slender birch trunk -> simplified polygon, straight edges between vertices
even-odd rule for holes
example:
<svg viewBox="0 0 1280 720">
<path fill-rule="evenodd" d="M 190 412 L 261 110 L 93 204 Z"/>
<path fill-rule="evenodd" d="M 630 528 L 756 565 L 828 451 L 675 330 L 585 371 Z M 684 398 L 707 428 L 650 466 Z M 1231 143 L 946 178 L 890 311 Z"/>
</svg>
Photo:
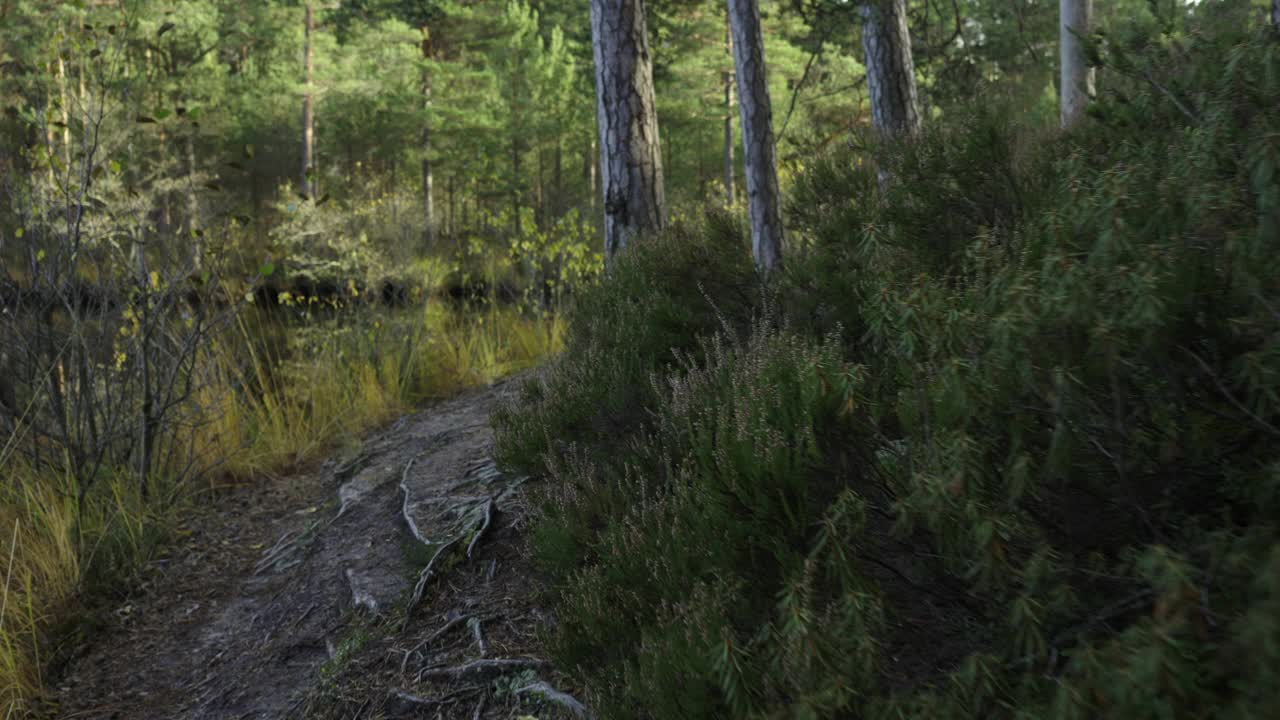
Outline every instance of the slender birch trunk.
<svg viewBox="0 0 1280 720">
<path fill-rule="evenodd" d="M 1087 65 L 1082 39 L 1089 32 L 1092 12 L 1092 0 L 1059 0 L 1060 21 L 1059 26 L 1060 56 L 1060 106 L 1062 127 L 1068 127 L 1078 120 L 1094 92 L 1094 70 Z M 1273 13 L 1276 6 L 1273 1 Z"/>
<path fill-rule="evenodd" d="M 314 29 L 313 5 L 307 2 L 304 9 L 304 91 L 302 117 L 303 131 L 301 190 L 304 195 L 312 198 L 314 187 L 312 181 L 314 174 L 314 121 L 312 88 L 313 62 L 312 36 Z"/>
</svg>

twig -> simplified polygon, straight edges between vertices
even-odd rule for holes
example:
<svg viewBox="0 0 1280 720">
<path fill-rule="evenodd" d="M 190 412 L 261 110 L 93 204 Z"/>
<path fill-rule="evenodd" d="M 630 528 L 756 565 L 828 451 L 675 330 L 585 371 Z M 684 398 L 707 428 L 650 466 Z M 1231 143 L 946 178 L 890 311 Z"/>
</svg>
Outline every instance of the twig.
<svg viewBox="0 0 1280 720">
<path fill-rule="evenodd" d="M 486 656 L 486 646 L 483 637 L 481 627 L 481 618 L 473 617 L 468 620 L 468 625 L 472 631 L 473 638 L 478 648 L 478 652 L 481 657 Z"/>
<path fill-rule="evenodd" d="M 472 616 L 464 615 L 460 615 L 447 621 L 445 625 L 438 629 L 429 636 L 421 641 L 407 652 L 401 666 L 401 673 L 405 672 L 409 657 L 444 635 L 454 627 L 463 622 L 469 620 Z"/>
<path fill-rule="evenodd" d="M 1209 365 L 1195 353 L 1185 346 L 1179 346 L 1182 350 L 1193 358 L 1214 384 L 1222 395 L 1234 406 L 1249 417 L 1262 428 L 1275 436 L 1280 437 L 1280 430 L 1255 414 L 1239 401 L 1222 383 Z"/>
<path fill-rule="evenodd" d="M 809 76 L 813 64 L 822 53 L 824 45 L 835 23 L 827 26 L 819 40 L 817 48 L 808 58 L 800 79 L 796 84 L 791 95 L 787 112 L 778 134 L 775 140 L 775 144 L 780 144 L 786 132 L 797 102 L 799 94 Z"/>
<path fill-rule="evenodd" d="M 482 695 L 475 708 L 472 714 L 472 720 L 480 720 L 486 703 L 487 697 L 486 695 Z"/>
<path fill-rule="evenodd" d="M 407 477 L 417 458 L 409 460 L 402 474 L 402 479 L 400 488 L 404 494 L 402 506 L 402 516 L 411 534 L 421 543 L 425 545 L 431 544 L 422 534 L 417 525 L 410 515 L 410 492 L 407 483 Z"/>
<path fill-rule="evenodd" d="M 289 628 L 293 628 L 303 621 L 317 606 L 315 603 L 311 603 L 303 613 L 289 625 Z"/>
<path fill-rule="evenodd" d="M 1056 634 L 1049 644 L 1051 652 L 1051 669 L 1056 663 L 1060 648 L 1075 641 L 1082 635 L 1097 626 L 1141 607 L 1149 601 L 1153 591 L 1147 588 L 1128 595 L 1101 609 L 1085 620 Z M 1007 663 L 1007 667 L 1020 667 L 1030 665 L 1034 660 L 1030 654 Z"/>
<path fill-rule="evenodd" d="M 1161 84 L 1144 68 L 1142 71 L 1142 75 L 1147 82 L 1171 100 L 1180 111 L 1190 120 L 1194 123 L 1199 121 L 1198 115 L 1189 108 L 1172 92 Z"/>
</svg>

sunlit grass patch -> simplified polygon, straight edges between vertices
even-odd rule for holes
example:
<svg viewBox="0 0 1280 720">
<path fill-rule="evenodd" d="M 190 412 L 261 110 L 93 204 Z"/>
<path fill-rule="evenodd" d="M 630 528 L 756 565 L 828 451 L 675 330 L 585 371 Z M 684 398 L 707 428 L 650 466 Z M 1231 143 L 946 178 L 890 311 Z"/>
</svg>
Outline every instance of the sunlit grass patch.
<svg viewBox="0 0 1280 720">
<path fill-rule="evenodd" d="M 490 382 L 532 366 L 562 348 L 564 322 L 554 315 L 536 316 L 498 307 L 477 313 L 458 312 L 434 303 L 424 307 L 392 314 L 374 313 L 354 319 L 329 319 L 283 331 L 286 341 L 273 353 L 262 350 L 243 324 L 216 352 L 218 371 L 222 376 L 208 402 L 219 411 L 204 432 L 218 457 L 226 457 L 226 470 L 239 477 L 309 459 L 338 437 L 361 433 L 419 404 Z"/>
</svg>

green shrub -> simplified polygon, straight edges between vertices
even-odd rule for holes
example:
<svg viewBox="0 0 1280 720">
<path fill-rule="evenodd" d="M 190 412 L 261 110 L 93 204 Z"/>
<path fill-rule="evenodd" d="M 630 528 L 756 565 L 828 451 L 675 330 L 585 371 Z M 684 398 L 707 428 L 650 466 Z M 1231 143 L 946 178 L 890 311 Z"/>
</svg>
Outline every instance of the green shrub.
<svg viewBox="0 0 1280 720">
<path fill-rule="evenodd" d="M 658 397 L 651 424 L 621 467 L 604 468 L 584 456 L 573 456 L 552 470 L 546 519 L 538 538 L 541 555 L 587 565 L 576 571 L 569 562 L 556 569 L 567 577 L 561 613 L 568 621 L 556 641 L 559 658 L 593 679 L 623 681 L 626 690 L 604 701 L 608 717 L 626 717 L 639 705 L 659 717 L 701 717 L 758 706 L 763 698 L 784 698 L 799 692 L 830 695 L 842 692 L 806 669 L 857 670 L 865 678 L 871 647 L 856 647 L 878 613 L 873 599 L 840 561 L 838 542 L 812 549 L 813 521 L 831 508 L 830 531 L 842 537 L 858 524 L 859 504 L 853 495 L 841 495 L 847 479 L 823 453 L 823 439 L 852 422 L 851 402 L 860 380 L 857 369 L 844 366 L 834 339 L 815 345 L 786 333 L 759 326 L 741 343 L 721 334 L 704 341 L 696 362 L 689 355 L 652 390 Z M 768 669 L 776 663 L 790 668 L 779 677 Z"/>
<path fill-rule="evenodd" d="M 696 350 L 699 337 L 728 324 L 742 325 L 761 298 L 743 230 L 731 216 L 712 215 L 704 224 L 678 223 L 660 235 L 641 242 L 619 259 L 605 284 L 587 287 L 576 299 L 576 312 L 571 313 L 569 342 L 562 359 L 540 375 L 523 383 L 515 402 L 497 412 L 494 423 L 499 430 L 498 455 L 505 464 L 530 470 L 545 470 L 546 455 L 556 449 L 556 442 L 570 437 L 590 444 L 607 443 L 635 428 L 655 399 L 649 375 L 674 363 L 680 350 Z"/>
<path fill-rule="evenodd" d="M 545 457 L 546 492 L 536 545 L 554 581 L 559 623 L 552 644 L 563 667 L 581 676 L 606 717 L 1239 718 L 1264 716 L 1280 705 L 1280 250 L 1280 49 L 1270 31 L 1245 34 L 1256 22 L 1246 2 L 1206 3 L 1186 17 L 1149 16 L 1094 48 L 1111 73 L 1089 119 L 1073 131 L 1017 128 L 994 113 L 974 112 L 905 146 L 826 159 L 797 182 L 790 215 L 793 240 L 779 306 L 742 304 L 755 323 L 666 321 L 688 299 L 669 278 L 703 268 L 671 253 L 636 254 L 581 305 L 569 356 L 498 420 L 507 461 Z M 704 306 L 726 306 L 732 284 L 709 290 Z"/>
</svg>

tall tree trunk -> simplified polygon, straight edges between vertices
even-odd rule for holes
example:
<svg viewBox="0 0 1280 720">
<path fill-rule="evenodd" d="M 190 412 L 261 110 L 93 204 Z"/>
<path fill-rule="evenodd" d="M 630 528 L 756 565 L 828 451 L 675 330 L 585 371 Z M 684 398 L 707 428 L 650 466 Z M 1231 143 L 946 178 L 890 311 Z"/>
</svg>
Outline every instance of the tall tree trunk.
<svg viewBox="0 0 1280 720">
<path fill-rule="evenodd" d="M 303 194 L 312 198 L 314 188 L 312 182 L 314 175 L 314 121 L 312 87 L 313 63 L 312 36 L 314 29 L 314 19 L 312 3 L 306 3 L 304 10 L 304 90 L 302 120 L 303 126 L 302 171 L 300 187 Z"/>
<path fill-rule="evenodd" d="M 455 187 L 456 183 L 456 174 L 449 173 L 447 183 L 447 208 L 446 231 L 447 237 L 452 241 L 455 236 L 455 223 L 456 201 Z"/>
<path fill-rule="evenodd" d="M 46 117 L 44 125 L 44 137 L 45 147 L 51 158 L 57 154 L 58 148 L 55 138 L 54 124 L 48 122 Z M 57 184 L 56 171 L 56 163 L 50 161 L 47 165 L 48 177 L 51 193 Z M 53 103 L 51 93 L 46 100 L 50 105 Z M 49 70 L 55 73 L 53 63 L 49 63 Z"/>
<path fill-rule="evenodd" d="M 66 65 L 60 54 L 57 60 L 57 74 L 61 106 L 62 140 L 65 167 L 70 170 L 73 160 L 73 154 L 71 144 L 69 102 L 66 77 Z"/>
<path fill-rule="evenodd" d="M 1060 106 L 1062 127 L 1068 127 L 1079 119 L 1094 91 L 1094 70 L 1087 65 L 1081 38 L 1088 34 L 1091 22 L 1092 0 L 1059 0 L 1060 84 Z M 1273 2 L 1273 13 L 1276 6 Z"/>
<path fill-rule="evenodd" d="M 554 150 L 553 171 L 553 191 L 552 214 L 557 221 L 564 211 L 563 170 L 563 157 L 561 133 L 557 132 L 556 141 Z"/>
<path fill-rule="evenodd" d="M 460 227 L 464 230 L 471 230 L 470 221 L 468 195 L 467 191 L 472 184 L 468 181 L 464 186 L 464 193 L 461 205 L 461 223 Z"/>
<path fill-rule="evenodd" d="M 540 230 L 545 228 L 547 224 L 546 197 L 546 192 L 544 181 L 545 150 L 539 146 L 536 153 L 537 163 L 534 204 L 535 210 L 535 226 Z"/>
<path fill-rule="evenodd" d="M 431 132 L 429 116 L 431 101 L 431 78 L 428 70 L 423 68 L 422 95 L 424 116 L 422 121 L 421 140 L 422 163 L 421 161 L 423 214 L 425 226 L 425 242 L 427 248 L 434 248 L 436 236 L 433 213 L 432 188 L 433 184 L 431 157 Z M 424 61 L 431 58 L 431 42 L 428 28 L 424 26 L 421 30 L 423 38 L 421 48 Z"/>
<path fill-rule="evenodd" d="M 735 168 L 733 149 L 734 144 L 733 117 L 734 73 L 730 70 L 726 70 L 722 75 L 724 98 L 724 115 L 723 120 L 724 132 L 723 161 L 723 182 L 727 204 L 732 206 L 735 196 L 734 182 Z M 726 16 L 725 51 L 731 64 L 734 60 L 731 25 L 731 21 L 727 11 Z"/>
<path fill-rule="evenodd" d="M 610 262 L 635 236 L 661 229 L 665 219 L 665 194 L 651 62 L 643 0 L 591 0 L 591 17 L 597 98 L 597 118 L 600 142 L 600 157 L 605 219 L 605 258 Z"/>
<path fill-rule="evenodd" d="M 157 128 L 160 172 L 161 177 L 168 177 L 171 170 L 168 144 L 168 135 L 163 124 Z M 172 227 L 171 192 L 167 190 L 160 193 L 161 209 L 161 215 L 158 229 L 161 235 L 167 235 Z"/>
<path fill-rule="evenodd" d="M 863 20 L 863 44 L 866 60 L 867 82 L 872 106 L 873 124 L 883 135 L 913 135 L 920 129 L 920 115 L 909 31 L 904 0 L 868 0 L 860 9 Z"/>
<path fill-rule="evenodd" d="M 1273 29 L 1280 31 L 1280 0 L 1271 0 L 1270 17 Z"/>
<path fill-rule="evenodd" d="M 518 238 L 522 233 L 522 226 L 520 208 L 521 164 L 518 138 L 513 135 L 511 141 L 512 178 L 511 193 L 512 224 L 514 236 Z"/>
<path fill-rule="evenodd" d="M 203 263 L 204 249 L 203 240 L 200 236 L 200 223 L 198 197 L 195 187 L 196 164 L 195 141 L 195 129 L 191 128 L 185 138 L 187 182 L 186 195 L 187 212 L 185 233 L 188 240 L 192 245 L 192 263 L 194 268 L 200 268 Z"/>
<path fill-rule="evenodd" d="M 783 231 L 780 212 L 774 138 L 771 123 L 771 106 L 767 83 L 763 44 L 757 0 L 728 0 L 733 39 L 732 44 L 737 79 L 741 129 L 743 138 L 745 174 L 750 213 L 753 256 L 758 267 L 766 273 L 780 266 Z"/>
</svg>

